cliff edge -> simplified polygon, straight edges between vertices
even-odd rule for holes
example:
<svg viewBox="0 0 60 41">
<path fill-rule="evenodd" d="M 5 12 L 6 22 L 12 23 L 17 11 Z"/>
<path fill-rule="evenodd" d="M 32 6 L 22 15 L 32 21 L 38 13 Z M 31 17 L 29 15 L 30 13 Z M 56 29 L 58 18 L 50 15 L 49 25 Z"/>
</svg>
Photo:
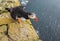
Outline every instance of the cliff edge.
<svg viewBox="0 0 60 41">
<path fill-rule="evenodd" d="M 7 8 L 13 7 L 21 5 L 20 4 L 19 0 L 2 0 L 0 3 L 0 41 L 41 41 L 39 38 L 39 37 L 35 31 L 29 19 L 25 21 L 20 21 L 22 22 L 18 23 L 14 20 L 12 19 L 9 12 L 5 10 L 5 7 L 9 7 Z"/>
</svg>

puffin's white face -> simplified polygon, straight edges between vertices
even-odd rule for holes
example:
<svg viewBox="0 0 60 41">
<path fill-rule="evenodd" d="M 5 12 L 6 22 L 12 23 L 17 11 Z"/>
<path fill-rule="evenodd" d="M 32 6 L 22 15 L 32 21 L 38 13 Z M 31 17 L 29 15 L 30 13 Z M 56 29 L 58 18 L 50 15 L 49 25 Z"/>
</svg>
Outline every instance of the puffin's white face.
<svg viewBox="0 0 60 41">
<path fill-rule="evenodd" d="M 37 21 L 38 21 L 38 19 L 35 13 L 31 13 L 31 15 L 28 15 L 29 18 L 34 20 Z"/>
<path fill-rule="evenodd" d="M 33 14 L 27 16 L 31 19 L 35 19 L 36 18 L 36 14 L 35 13 L 31 13 Z"/>
</svg>

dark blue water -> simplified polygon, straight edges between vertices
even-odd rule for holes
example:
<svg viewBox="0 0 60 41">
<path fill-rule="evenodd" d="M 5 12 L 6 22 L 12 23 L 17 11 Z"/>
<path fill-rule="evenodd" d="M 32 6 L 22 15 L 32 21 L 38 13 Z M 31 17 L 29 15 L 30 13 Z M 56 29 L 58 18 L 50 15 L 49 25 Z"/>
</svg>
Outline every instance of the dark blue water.
<svg viewBox="0 0 60 41">
<path fill-rule="evenodd" d="M 35 28 L 35 29 L 39 31 L 39 33 L 38 33 L 40 38 L 44 41 L 60 41 L 60 0 L 29 0 L 29 2 L 27 6 L 26 5 L 26 10 L 29 11 L 35 12 L 37 15 L 39 19 L 39 22 L 38 23 L 33 21 L 34 20 L 31 20 L 33 25 Z"/>
</svg>

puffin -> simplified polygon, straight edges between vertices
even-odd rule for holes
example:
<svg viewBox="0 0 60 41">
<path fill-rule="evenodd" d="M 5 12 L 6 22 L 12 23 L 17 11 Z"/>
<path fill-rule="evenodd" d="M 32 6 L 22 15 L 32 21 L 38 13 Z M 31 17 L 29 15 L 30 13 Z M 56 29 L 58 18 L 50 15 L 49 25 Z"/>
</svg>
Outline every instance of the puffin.
<svg viewBox="0 0 60 41">
<path fill-rule="evenodd" d="M 38 18 L 34 12 L 27 12 L 26 9 L 25 11 L 23 6 L 22 6 L 16 6 L 18 7 L 8 8 L 4 8 L 9 12 L 10 12 L 11 17 L 15 20 L 17 20 L 18 23 L 20 23 L 22 19 L 24 21 L 28 19 L 32 19 L 36 21 L 37 22 L 38 22 Z"/>
</svg>

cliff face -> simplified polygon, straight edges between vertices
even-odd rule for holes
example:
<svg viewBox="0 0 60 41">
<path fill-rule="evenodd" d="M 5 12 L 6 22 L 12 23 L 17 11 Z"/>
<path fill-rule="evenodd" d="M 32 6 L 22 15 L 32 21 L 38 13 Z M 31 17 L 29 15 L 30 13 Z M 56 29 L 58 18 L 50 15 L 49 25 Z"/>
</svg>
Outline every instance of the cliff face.
<svg viewBox="0 0 60 41">
<path fill-rule="evenodd" d="M 19 23 L 18 23 L 14 20 L 12 19 L 9 12 L 5 10 L 5 7 L 9 7 L 10 9 L 10 7 L 19 6 L 20 4 L 21 3 L 17 0 L 2 0 L 0 6 L 0 41 L 41 41 L 38 36 L 33 27 L 31 24 L 30 20 L 22 21 Z"/>
</svg>

